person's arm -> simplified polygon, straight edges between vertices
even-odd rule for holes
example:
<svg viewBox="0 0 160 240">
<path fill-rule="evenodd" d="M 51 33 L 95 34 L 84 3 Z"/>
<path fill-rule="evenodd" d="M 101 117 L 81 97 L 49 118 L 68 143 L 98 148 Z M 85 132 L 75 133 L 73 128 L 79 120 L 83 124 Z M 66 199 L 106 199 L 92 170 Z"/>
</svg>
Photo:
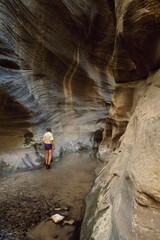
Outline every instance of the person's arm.
<svg viewBox="0 0 160 240">
<path fill-rule="evenodd" d="M 54 141 L 52 139 L 51 142 L 53 149 L 55 149 Z"/>
<path fill-rule="evenodd" d="M 55 149 L 54 141 L 53 134 L 51 134 L 50 142 L 51 142 L 53 150 Z"/>
</svg>

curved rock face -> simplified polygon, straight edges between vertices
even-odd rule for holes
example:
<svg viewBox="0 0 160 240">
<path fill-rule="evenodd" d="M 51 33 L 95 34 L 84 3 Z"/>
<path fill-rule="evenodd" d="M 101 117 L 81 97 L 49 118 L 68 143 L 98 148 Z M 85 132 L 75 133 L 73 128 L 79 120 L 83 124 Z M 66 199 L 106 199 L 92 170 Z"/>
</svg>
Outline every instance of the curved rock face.
<svg viewBox="0 0 160 240">
<path fill-rule="evenodd" d="M 87 204 L 86 211 L 81 233 L 81 239 L 85 240 L 92 239 L 96 240 L 101 239 L 109 240 L 128 239 L 138 240 L 143 239 L 152 240 L 160 240 L 160 190 L 159 186 L 160 172 L 159 157 L 160 153 L 159 148 L 160 135 L 159 128 L 159 116 L 160 118 L 159 101 L 160 71 L 158 70 L 160 65 L 159 37 L 160 17 L 160 1 L 141 1 L 131 0 L 129 1 L 115 1 L 116 5 L 115 10 L 117 21 L 115 47 L 113 53 L 110 64 L 117 83 L 115 91 L 107 119 L 102 141 L 99 148 L 99 154 L 104 161 L 102 168 L 97 174 L 97 178 L 95 184 L 87 198 Z M 111 156 L 106 157 L 109 151 Z"/>
<path fill-rule="evenodd" d="M 149 72 L 158 68 L 160 64 L 160 48 L 159 44 L 160 38 L 160 34 L 159 30 L 160 26 L 160 15 L 159 11 L 160 7 L 160 2 L 156 0 L 150 0 L 152 1 L 144 0 L 124 0 L 119 3 L 119 1 L 115 1 L 116 11 L 115 10 L 117 20 L 116 33 L 115 44 L 114 51 L 112 56 L 110 65 L 114 69 L 114 73 L 116 81 L 120 83 L 133 81 L 142 79 L 146 79 L 149 75 Z"/>
<path fill-rule="evenodd" d="M 94 141 L 99 142 L 101 138 L 100 134 L 104 126 L 113 87 L 109 85 L 115 81 L 117 84 L 103 134 L 103 139 L 99 148 L 99 156 L 105 160 L 104 166 L 98 174 L 95 184 L 88 198 L 86 212 L 82 228 L 81 239 L 107 240 L 130 239 L 137 240 L 144 239 L 160 240 L 160 196 L 159 181 L 160 177 L 159 160 L 159 144 L 160 140 L 159 125 L 160 112 L 158 103 L 159 99 L 160 74 L 158 70 L 160 65 L 160 2 L 156 0 L 110 0 L 98 2 L 94 0 L 80 1 L 64 0 L 50 1 L 0 0 L 1 18 L 0 26 L 2 31 L 0 42 L 1 53 L 0 58 L 0 94 L 1 98 L 0 133 L 2 137 L 0 143 L 2 159 L 20 159 L 24 165 L 33 165 L 32 159 L 41 156 L 34 141 L 35 152 L 30 148 L 25 148 L 24 144 L 33 138 L 39 143 L 47 125 L 51 126 L 56 140 L 56 148 L 59 153 L 61 148 L 65 150 L 76 150 L 94 146 Z M 114 151 L 107 159 L 107 152 Z"/>
<path fill-rule="evenodd" d="M 159 13 L 160 3 L 155 0 L 150 1 L 146 0 L 141 1 L 135 0 L 125 1 L 125 0 L 120 3 L 115 1 L 116 31 L 115 36 L 115 43 L 113 52 L 107 66 L 111 67 L 111 71 L 114 76 L 116 82 L 118 83 L 116 87 L 108 117 L 107 117 L 105 130 L 103 134 L 103 140 L 100 147 L 100 153 L 101 155 L 109 149 L 116 149 L 119 139 L 124 133 L 129 120 L 135 108 L 135 103 L 143 92 L 143 86 L 141 89 L 141 82 L 146 80 L 150 73 L 159 69 L 160 63 L 160 11 Z M 136 89 L 137 92 L 137 87 L 139 90 L 135 98 L 134 95 Z"/>
<path fill-rule="evenodd" d="M 40 0 L 36 1 L 14 0 L 4 1 L 0 0 L 1 17 L 1 21 L 0 25 L 2 32 L 0 41 L 1 45 L 0 66 L 1 79 L 0 80 L 0 89 L 1 101 L 0 134 L 4 137 L 0 141 L 2 159 L 7 159 L 18 156 L 14 149 L 24 149 L 24 134 L 31 131 L 33 132 L 35 141 L 40 142 L 47 126 L 51 126 L 55 137 L 57 155 L 61 150 L 77 150 L 83 148 L 93 147 L 94 143 L 94 132 L 104 127 L 107 112 L 110 101 L 110 97 L 113 87 L 109 86 L 113 79 L 106 71 L 106 64 L 112 53 L 114 45 L 115 26 L 114 19 L 112 12 L 107 6 L 105 1 L 102 1 L 101 8 L 95 1 L 58 1 Z M 27 154 L 31 155 L 32 150 L 27 149 Z M 12 155 L 7 153 L 7 149 L 11 151 Z M 18 157 L 22 158 L 21 153 Z M 32 157 L 35 158 L 34 152 Z"/>
<path fill-rule="evenodd" d="M 119 146 L 111 155 L 106 158 L 103 166 L 97 175 L 97 178 L 95 184 L 87 198 L 87 206 L 81 234 L 81 239 L 106 239 L 110 240 L 121 239 L 132 239 L 136 240 L 143 239 L 152 240 L 150 239 L 159 240 L 160 238 L 160 187 L 159 183 L 160 175 L 160 166 L 159 162 L 160 154 L 160 130 L 160 123 L 159 125 L 160 112 L 159 105 L 156 103 L 159 102 L 160 84 L 160 70 L 153 74 L 145 81 L 141 82 L 134 91 L 133 97 L 133 101 L 135 105 L 134 111 L 131 116 L 125 132 L 119 141 Z M 132 83 L 130 87 L 134 87 Z"/>
</svg>

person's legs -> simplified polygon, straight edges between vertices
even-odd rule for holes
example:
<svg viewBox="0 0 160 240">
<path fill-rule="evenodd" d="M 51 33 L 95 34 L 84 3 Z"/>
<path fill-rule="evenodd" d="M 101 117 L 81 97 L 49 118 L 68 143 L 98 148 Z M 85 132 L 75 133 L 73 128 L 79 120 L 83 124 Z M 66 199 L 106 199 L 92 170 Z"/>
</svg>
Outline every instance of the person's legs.
<svg viewBox="0 0 160 240">
<path fill-rule="evenodd" d="M 46 168 L 49 169 L 50 167 L 50 165 L 52 157 L 52 144 L 45 144 L 45 160 Z"/>
<path fill-rule="evenodd" d="M 53 147 L 52 149 L 51 158 L 51 163 L 53 160 Z"/>
<path fill-rule="evenodd" d="M 48 151 L 48 162 L 47 163 L 50 168 L 50 166 L 52 155 L 52 149 L 51 149 L 49 150 Z"/>
<path fill-rule="evenodd" d="M 46 167 L 48 164 L 49 152 L 48 150 L 45 150 L 45 161 Z"/>
</svg>

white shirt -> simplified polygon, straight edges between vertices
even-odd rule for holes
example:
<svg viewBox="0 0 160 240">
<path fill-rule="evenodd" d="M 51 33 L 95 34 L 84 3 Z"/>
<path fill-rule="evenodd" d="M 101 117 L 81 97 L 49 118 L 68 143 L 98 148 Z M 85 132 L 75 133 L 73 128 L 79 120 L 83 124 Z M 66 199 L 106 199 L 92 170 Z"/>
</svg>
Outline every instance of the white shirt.
<svg viewBox="0 0 160 240">
<path fill-rule="evenodd" d="M 43 142 L 46 144 L 51 144 L 54 139 L 52 133 L 50 132 L 46 132 L 43 137 Z"/>
</svg>

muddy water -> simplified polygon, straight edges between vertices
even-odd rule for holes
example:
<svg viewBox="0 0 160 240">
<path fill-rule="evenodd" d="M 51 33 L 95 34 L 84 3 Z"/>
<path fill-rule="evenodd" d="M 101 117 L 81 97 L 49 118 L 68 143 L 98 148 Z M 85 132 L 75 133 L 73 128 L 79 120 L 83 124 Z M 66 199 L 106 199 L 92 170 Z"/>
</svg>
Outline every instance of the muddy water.
<svg viewBox="0 0 160 240">
<path fill-rule="evenodd" d="M 83 152 L 79 153 L 69 153 L 65 154 L 60 161 L 52 163 L 51 169 L 48 170 L 44 167 L 38 170 L 23 173 L 19 173 L 1 180 L 0 189 L 0 239 L 18 239 L 49 240 L 54 239 L 63 240 L 67 240 L 71 239 L 78 240 L 79 236 L 79 231 L 84 209 L 84 198 L 91 188 L 93 184 L 95 176 L 94 171 L 98 164 L 98 163 L 93 152 Z M 66 220 L 74 219 L 76 223 L 72 226 L 52 223 L 54 222 L 48 218 L 52 215 L 56 213 L 59 213 L 65 216 Z M 67 208 L 70 210 L 56 212 L 55 208 Z"/>
</svg>

